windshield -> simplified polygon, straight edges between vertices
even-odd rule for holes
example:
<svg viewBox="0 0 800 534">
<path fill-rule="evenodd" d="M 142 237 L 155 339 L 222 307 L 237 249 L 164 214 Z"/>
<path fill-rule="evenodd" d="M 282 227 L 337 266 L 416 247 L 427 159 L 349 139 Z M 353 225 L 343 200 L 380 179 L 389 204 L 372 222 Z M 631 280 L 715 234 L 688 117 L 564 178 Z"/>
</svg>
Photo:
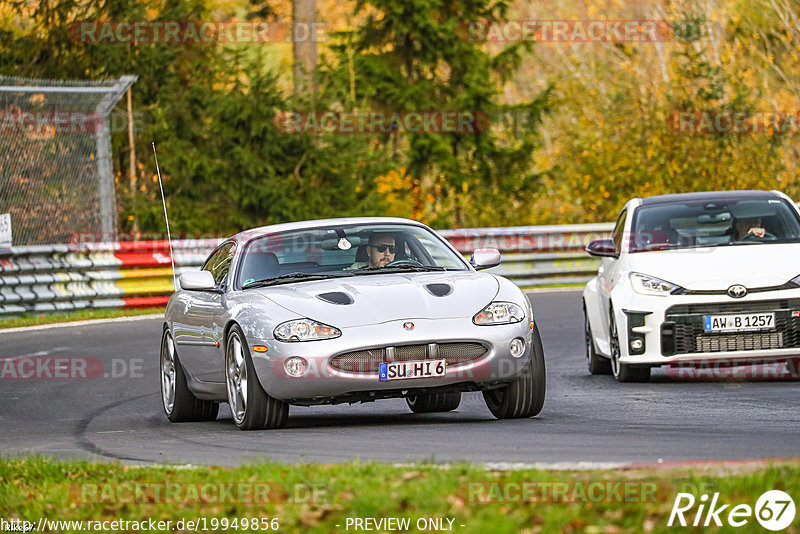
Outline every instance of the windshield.
<svg viewBox="0 0 800 534">
<path fill-rule="evenodd" d="M 793 208 L 782 199 L 760 199 L 678 202 L 643 206 L 637 209 L 633 222 L 631 240 L 631 252 L 687 248 L 796 242 L 800 241 L 800 222 Z"/>
<path fill-rule="evenodd" d="M 470 270 L 463 258 L 448 247 L 439 236 L 425 228 L 410 225 L 390 224 L 370 224 L 290 231 L 267 235 L 252 240 L 245 249 L 238 268 L 237 287 L 244 288 L 337 277 L 360 276 L 393 272 L 461 270 Z"/>
</svg>

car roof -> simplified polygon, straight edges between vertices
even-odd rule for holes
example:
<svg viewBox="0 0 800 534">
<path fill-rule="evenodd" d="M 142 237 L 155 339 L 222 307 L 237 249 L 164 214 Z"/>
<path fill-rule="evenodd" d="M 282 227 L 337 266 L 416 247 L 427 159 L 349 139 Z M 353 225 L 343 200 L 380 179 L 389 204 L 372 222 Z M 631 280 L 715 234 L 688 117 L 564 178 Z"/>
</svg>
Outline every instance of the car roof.
<svg viewBox="0 0 800 534">
<path fill-rule="evenodd" d="M 771 191 L 751 190 L 739 190 L 737 191 L 718 191 L 670 194 L 647 197 L 641 199 L 641 206 L 648 206 L 660 204 L 676 203 L 698 201 L 722 201 L 755 200 L 780 199 L 781 197 L 776 193 Z"/>
<path fill-rule="evenodd" d="M 245 230 L 236 234 L 230 238 L 240 242 L 247 241 L 255 237 L 273 233 L 305 229 L 311 229 L 326 228 L 334 226 L 360 225 L 367 224 L 399 224 L 410 225 L 427 228 L 424 224 L 410 219 L 391 217 L 350 217 L 348 218 L 336 218 L 311 220 L 277 224 L 264 226 L 251 229 Z"/>
</svg>

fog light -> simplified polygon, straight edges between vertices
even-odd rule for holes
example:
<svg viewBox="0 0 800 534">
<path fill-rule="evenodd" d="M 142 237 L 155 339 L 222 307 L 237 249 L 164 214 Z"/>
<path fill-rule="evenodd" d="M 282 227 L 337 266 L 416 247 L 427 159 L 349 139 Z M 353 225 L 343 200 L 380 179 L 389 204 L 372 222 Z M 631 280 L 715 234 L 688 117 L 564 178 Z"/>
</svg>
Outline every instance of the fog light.
<svg viewBox="0 0 800 534">
<path fill-rule="evenodd" d="M 519 338 L 514 338 L 510 344 L 509 348 L 510 352 L 513 357 L 518 358 L 524 353 L 525 343 L 523 339 Z"/>
<path fill-rule="evenodd" d="M 301 357 L 289 357 L 285 362 L 285 369 L 288 375 L 292 377 L 300 377 L 304 375 L 308 369 L 308 365 L 305 359 Z"/>
<path fill-rule="evenodd" d="M 635 338 L 630 341 L 630 348 L 635 351 L 640 351 L 643 347 L 643 340 L 640 338 Z"/>
</svg>

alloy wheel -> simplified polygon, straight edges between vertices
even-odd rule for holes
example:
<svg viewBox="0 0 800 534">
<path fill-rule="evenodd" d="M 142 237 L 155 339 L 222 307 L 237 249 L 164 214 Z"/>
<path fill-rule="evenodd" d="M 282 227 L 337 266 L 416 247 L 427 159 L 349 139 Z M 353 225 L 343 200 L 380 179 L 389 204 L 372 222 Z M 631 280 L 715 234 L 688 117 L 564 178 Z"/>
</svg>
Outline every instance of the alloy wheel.
<svg viewBox="0 0 800 534">
<path fill-rule="evenodd" d="M 592 336 L 588 317 L 584 311 L 584 322 L 585 344 L 585 350 L 587 361 L 587 365 L 591 368 L 592 343 L 593 344 Z"/>
<path fill-rule="evenodd" d="M 226 372 L 228 396 L 231 411 L 236 422 L 241 423 L 244 419 L 246 413 L 247 405 L 248 383 L 247 368 L 241 341 L 238 334 L 234 334 L 228 346 L 226 358 Z"/>
<path fill-rule="evenodd" d="M 611 357 L 610 359 L 613 376 L 618 378 L 620 374 L 620 348 L 617 327 L 613 312 L 613 310 L 610 310 L 609 333 L 609 337 Z"/>
<path fill-rule="evenodd" d="M 166 334 L 162 343 L 161 354 L 161 389 L 163 406 L 167 414 L 171 414 L 174 408 L 175 396 L 176 373 L 175 364 L 175 351 L 174 342 L 170 334 Z"/>
</svg>

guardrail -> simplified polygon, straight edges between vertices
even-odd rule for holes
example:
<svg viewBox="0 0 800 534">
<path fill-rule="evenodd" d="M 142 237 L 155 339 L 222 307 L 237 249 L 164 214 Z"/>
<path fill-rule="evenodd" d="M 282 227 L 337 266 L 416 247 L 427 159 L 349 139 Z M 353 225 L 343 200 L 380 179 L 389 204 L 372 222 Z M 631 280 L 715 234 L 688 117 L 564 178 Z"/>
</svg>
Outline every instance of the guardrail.
<svg viewBox="0 0 800 534">
<path fill-rule="evenodd" d="M 174 290 L 169 245 L 165 240 L 110 243 L 87 243 L 14 247 L 0 250 L 0 314 L 14 314 L 29 311 L 53 311 L 92 308 L 138 306 L 156 306 L 165 304 Z M 199 267 L 219 241 L 213 240 L 185 240 L 172 242 L 177 274 Z"/>
<path fill-rule="evenodd" d="M 14 247 L 0 250 L 0 315 L 92 308 L 137 306 L 157 306 L 165 304 L 174 290 L 169 245 L 166 241 L 134 241 L 111 243 L 84 243 Z M 607 236 L 614 224 L 598 224 L 445 230 L 438 231 L 466 256 L 476 248 L 498 248 L 503 254 L 503 264 L 489 271 L 509 278 L 522 288 L 553 284 L 576 284 L 586 282 L 597 270 L 598 262 L 582 251 L 591 239 Z M 173 240 L 173 254 L 178 277 L 184 271 L 199 268 L 212 249 L 219 243 L 218 239 L 190 240 Z"/>
<path fill-rule="evenodd" d="M 579 284 L 587 282 L 597 271 L 599 261 L 585 253 L 584 249 L 591 240 L 608 236 L 613 228 L 613 223 L 561 225 L 471 229 L 443 230 L 437 231 L 467 257 L 475 248 L 497 248 L 503 254 L 501 266 L 486 271 L 509 278 L 521 287 L 532 287 L 559 284 Z"/>
</svg>

